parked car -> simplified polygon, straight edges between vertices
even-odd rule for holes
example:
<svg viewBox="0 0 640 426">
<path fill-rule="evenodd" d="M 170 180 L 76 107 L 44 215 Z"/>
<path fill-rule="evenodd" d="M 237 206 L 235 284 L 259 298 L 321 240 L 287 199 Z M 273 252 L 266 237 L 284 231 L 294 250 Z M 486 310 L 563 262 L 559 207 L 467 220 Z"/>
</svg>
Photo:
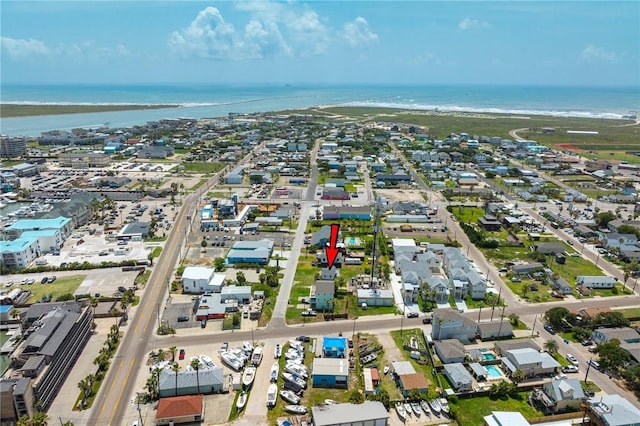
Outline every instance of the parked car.
<svg viewBox="0 0 640 426">
<path fill-rule="evenodd" d="M 118 289 L 119 292 L 123 293 L 127 291 L 125 287 L 123 286 L 119 286 Z"/>
<path fill-rule="evenodd" d="M 583 340 L 581 343 L 582 346 L 589 346 L 593 345 L 593 341 L 589 340 Z"/>
<path fill-rule="evenodd" d="M 41 284 L 46 284 L 48 281 L 48 277 L 43 277 L 41 280 Z"/>
<path fill-rule="evenodd" d="M 565 357 L 572 365 L 577 366 L 579 365 L 579 363 L 577 359 L 571 354 L 567 354 Z"/>
<path fill-rule="evenodd" d="M 416 312 L 411 312 L 407 313 L 407 318 L 416 318 L 420 315 Z"/>
<path fill-rule="evenodd" d="M 424 319 L 423 317 L 422 323 L 425 324 L 430 324 L 432 322 L 432 318 L 430 317 L 425 317 Z"/>
<path fill-rule="evenodd" d="M 298 341 L 305 342 L 310 342 L 310 337 L 308 336 L 300 336 L 296 337 L 297 342 Z"/>
<path fill-rule="evenodd" d="M 182 315 L 183 316 L 178 316 L 177 321 L 180 322 L 185 322 L 189 321 L 189 320 L 188 316 Z"/>
<path fill-rule="evenodd" d="M 313 310 L 306 310 L 301 313 L 302 316 L 316 316 L 317 314 L 317 312 Z"/>
<path fill-rule="evenodd" d="M 552 326 L 549 324 L 544 324 L 544 326 L 543 328 L 548 332 L 553 335 L 557 334 L 556 333 Z"/>
<path fill-rule="evenodd" d="M 179 354 L 179 360 L 183 360 L 185 357 L 185 351 L 184 349 L 180 349 Z"/>
<path fill-rule="evenodd" d="M 53 276 L 48 277 L 48 282 L 51 283 L 55 282 L 57 278 L 55 275 L 51 275 Z"/>
<path fill-rule="evenodd" d="M 579 371 L 577 366 L 573 365 L 570 365 L 563 367 L 561 371 L 564 373 L 576 373 Z"/>
</svg>

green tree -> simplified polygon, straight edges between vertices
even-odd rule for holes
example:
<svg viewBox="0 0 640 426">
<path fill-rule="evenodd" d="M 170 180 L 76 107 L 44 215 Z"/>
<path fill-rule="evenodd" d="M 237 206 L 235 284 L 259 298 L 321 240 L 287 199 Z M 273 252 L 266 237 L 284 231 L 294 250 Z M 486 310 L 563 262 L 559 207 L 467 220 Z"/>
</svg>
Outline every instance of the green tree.
<svg viewBox="0 0 640 426">
<path fill-rule="evenodd" d="M 605 325 L 611 327 L 626 327 L 630 325 L 630 321 L 623 316 L 622 312 L 616 311 L 609 311 L 607 312 L 599 312 L 596 316 L 594 320 L 594 325 Z"/>
<path fill-rule="evenodd" d="M 199 388 L 199 377 L 200 361 L 197 359 L 195 358 L 191 360 L 190 365 L 196 372 L 197 384 L 197 391 L 198 395 L 200 393 Z"/>
<path fill-rule="evenodd" d="M 246 277 L 243 271 L 238 271 L 236 274 L 236 280 L 238 284 L 239 285 L 241 286 L 246 285 L 247 281 Z"/>
<path fill-rule="evenodd" d="M 544 344 L 543 346 L 545 350 L 551 354 L 553 354 L 557 352 L 559 347 L 557 342 L 553 339 L 548 339 Z"/>
<path fill-rule="evenodd" d="M 206 240 L 204 238 L 201 242 L 201 246 L 202 248 L 206 248 L 208 244 Z"/>
<path fill-rule="evenodd" d="M 49 418 L 47 414 L 47 413 L 39 411 L 39 412 L 34 413 L 34 414 L 31 419 L 31 425 L 34 426 L 46 426 L 48 422 Z"/>
<path fill-rule="evenodd" d="M 175 362 L 175 356 L 177 351 L 177 347 L 176 346 L 172 346 L 169 348 L 169 352 L 171 353 L 172 358 L 172 362 Z"/>
<path fill-rule="evenodd" d="M 617 373 L 625 369 L 626 365 L 630 360 L 630 354 L 625 350 L 620 347 L 620 341 L 614 337 L 608 342 L 602 343 L 597 346 L 594 352 L 599 355 L 599 362 L 602 369 L 611 372 Z"/>
<path fill-rule="evenodd" d="M 564 307 L 555 307 L 550 309 L 546 312 L 544 316 L 547 322 L 555 328 L 559 329 L 564 327 L 565 321 L 568 317 L 570 313 L 568 309 Z"/>
<path fill-rule="evenodd" d="M 178 387 L 177 384 L 177 377 L 179 370 L 179 366 L 177 363 L 173 363 L 171 367 L 172 371 L 174 372 L 175 380 L 175 396 L 177 396 Z"/>
<path fill-rule="evenodd" d="M 520 383 L 525 379 L 525 375 L 523 371 L 521 370 L 517 370 L 512 374 L 511 378 L 514 384 L 518 385 Z"/>
<path fill-rule="evenodd" d="M 350 402 L 354 404 L 360 404 L 364 402 L 364 397 L 362 393 L 359 390 L 355 389 L 349 395 L 349 402 Z"/>
<path fill-rule="evenodd" d="M 508 318 L 512 326 L 516 327 L 518 325 L 519 321 L 520 320 L 518 315 L 514 313 L 513 313 L 509 315 Z"/>
<path fill-rule="evenodd" d="M 216 272 L 220 272 L 225 270 L 226 266 L 226 263 L 224 258 L 215 258 L 213 264 L 214 262 L 214 269 Z"/>
<path fill-rule="evenodd" d="M 600 212 L 596 214 L 595 218 L 594 218 L 597 225 L 602 228 L 606 227 L 610 221 L 614 220 L 617 218 L 616 214 L 610 211 L 605 211 L 607 212 Z"/>
<path fill-rule="evenodd" d="M 166 359 L 166 355 L 164 350 L 162 348 L 157 351 L 157 355 L 156 356 L 158 361 L 163 361 Z"/>
</svg>

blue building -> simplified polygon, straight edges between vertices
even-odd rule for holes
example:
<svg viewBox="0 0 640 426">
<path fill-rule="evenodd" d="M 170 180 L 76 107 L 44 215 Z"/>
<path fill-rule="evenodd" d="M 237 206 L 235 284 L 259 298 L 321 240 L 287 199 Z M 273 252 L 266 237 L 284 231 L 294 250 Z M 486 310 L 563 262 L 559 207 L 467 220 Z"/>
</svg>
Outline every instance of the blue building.
<svg viewBox="0 0 640 426">
<path fill-rule="evenodd" d="M 272 254 L 274 244 L 273 240 L 263 239 L 256 241 L 239 241 L 235 243 L 227 255 L 227 261 L 229 264 L 242 263 L 257 263 L 263 265 L 267 265 Z"/>
<path fill-rule="evenodd" d="M 346 338 L 342 337 L 323 337 L 323 358 L 345 358 L 347 345 Z"/>
<path fill-rule="evenodd" d="M 346 389 L 348 386 L 348 375 L 349 367 L 348 360 L 343 358 L 314 358 L 312 366 L 312 386 L 317 387 L 342 388 Z"/>
</svg>

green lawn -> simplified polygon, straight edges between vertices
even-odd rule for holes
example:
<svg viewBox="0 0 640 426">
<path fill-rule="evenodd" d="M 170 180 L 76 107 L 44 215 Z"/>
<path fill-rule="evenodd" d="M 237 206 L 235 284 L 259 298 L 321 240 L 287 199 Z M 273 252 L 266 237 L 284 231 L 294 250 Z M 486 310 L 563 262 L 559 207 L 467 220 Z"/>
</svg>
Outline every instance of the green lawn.
<svg viewBox="0 0 640 426">
<path fill-rule="evenodd" d="M 221 163 L 203 162 L 184 162 L 184 169 L 185 173 L 195 173 L 210 174 L 214 174 L 224 168 L 226 165 Z"/>
<path fill-rule="evenodd" d="M 189 191 L 194 191 L 201 187 L 202 185 L 206 183 L 208 179 L 200 179 L 197 183 L 190 188 L 189 187 Z"/>
<path fill-rule="evenodd" d="M 69 293 L 73 294 L 87 276 L 85 275 L 73 275 L 75 276 L 61 277 L 59 278 L 53 283 L 42 284 L 38 281 L 31 285 L 23 285 L 21 286 L 23 290 L 30 290 L 32 294 L 27 303 L 33 303 L 42 299 L 42 296 L 48 295 L 52 295 L 52 302 L 61 295 Z"/>
<path fill-rule="evenodd" d="M 482 208 L 472 207 L 464 207 L 452 206 L 452 212 L 459 221 L 466 224 L 477 223 L 477 220 L 485 214 Z"/>
<path fill-rule="evenodd" d="M 526 418 L 542 417 L 543 413 L 528 405 L 526 401 L 527 397 L 527 392 L 521 392 L 517 394 L 517 398 L 510 398 L 506 400 L 496 399 L 491 399 L 489 396 L 464 399 L 461 398 L 456 401 L 450 402 L 450 408 L 457 414 L 458 424 L 465 425 L 480 425 L 484 424 L 484 417 L 490 414 L 494 411 L 512 411 L 519 412 Z"/>
<path fill-rule="evenodd" d="M 396 345 L 400 350 L 405 360 L 410 362 L 417 373 L 423 374 L 429 383 L 429 395 L 433 397 L 437 396 L 438 379 L 433 375 L 433 369 L 431 364 L 420 364 L 409 356 L 409 352 L 403 349 L 403 344 L 406 340 L 408 342 L 412 336 L 417 338 L 421 345 L 425 345 L 424 337 L 420 328 L 412 328 L 414 329 L 393 330 L 390 333 Z M 447 384 L 446 378 L 440 375 L 440 380 L 443 385 Z"/>
<path fill-rule="evenodd" d="M 620 310 L 625 318 L 632 320 L 636 320 L 636 319 L 640 318 L 640 308 L 630 308 L 626 309 Z"/>
</svg>

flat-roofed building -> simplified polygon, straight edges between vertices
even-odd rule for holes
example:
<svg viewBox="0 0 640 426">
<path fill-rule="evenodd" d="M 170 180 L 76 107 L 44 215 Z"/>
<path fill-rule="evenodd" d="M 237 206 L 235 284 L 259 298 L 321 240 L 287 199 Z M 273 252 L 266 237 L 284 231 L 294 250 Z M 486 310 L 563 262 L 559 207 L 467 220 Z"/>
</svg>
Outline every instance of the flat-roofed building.
<svg viewBox="0 0 640 426">
<path fill-rule="evenodd" d="M 312 378 L 312 383 L 314 387 L 348 388 L 348 384 L 349 364 L 347 359 L 343 358 L 315 358 L 313 361 L 311 374 Z"/>
<path fill-rule="evenodd" d="M 19 238 L 12 241 L 0 241 L 0 264 L 6 268 L 25 268 L 34 260 L 41 255 L 41 251 L 38 239 L 34 237 L 29 238 Z"/>
<path fill-rule="evenodd" d="M 311 410 L 314 426 L 358 426 L 362 425 L 381 426 L 387 426 L 390 420 L 390 416 L 383 404 L 378 401 L 366 401 L 361 404 L 344 403 L 327 405 L 327 404 L 313 406 Z"/>
</svg>

